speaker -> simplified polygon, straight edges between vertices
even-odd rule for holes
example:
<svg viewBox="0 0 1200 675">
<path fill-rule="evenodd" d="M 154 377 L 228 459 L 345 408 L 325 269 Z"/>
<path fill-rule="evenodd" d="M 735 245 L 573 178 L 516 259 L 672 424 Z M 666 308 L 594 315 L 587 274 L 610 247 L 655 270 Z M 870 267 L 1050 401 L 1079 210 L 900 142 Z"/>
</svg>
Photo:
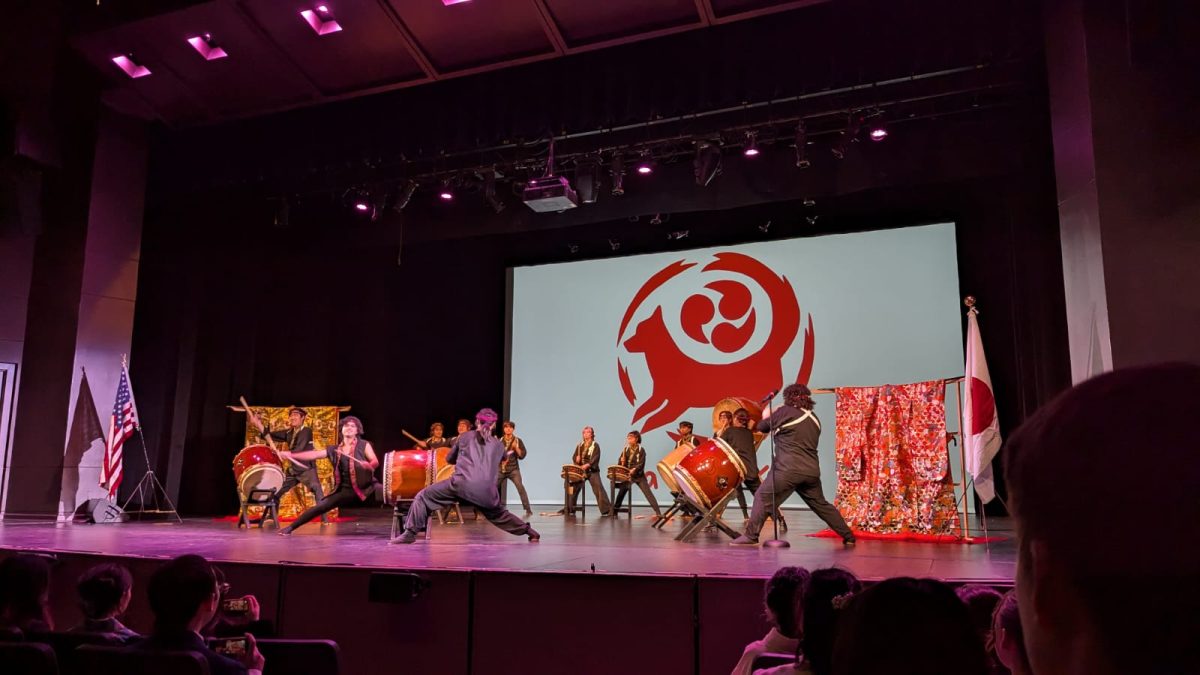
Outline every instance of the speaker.
<svg viewBox="0 0 1200 675">
<path fill-rule="evenodd" d="M 76 509 L 74 521 L 78 523 L 99 524 L 107 524 L 125 522 L 129 518 L 116 503 L 107 499 L 90 499 Z"/>
</svg>

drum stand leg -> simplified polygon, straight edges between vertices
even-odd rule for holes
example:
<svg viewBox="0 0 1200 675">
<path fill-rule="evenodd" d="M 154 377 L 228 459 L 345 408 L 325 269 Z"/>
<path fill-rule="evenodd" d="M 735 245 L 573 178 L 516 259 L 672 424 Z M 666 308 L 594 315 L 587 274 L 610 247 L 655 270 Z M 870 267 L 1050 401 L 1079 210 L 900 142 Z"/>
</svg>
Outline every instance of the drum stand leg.
<svg viewBox="0 0 1200 675">
<path fill-rule="evenodd" d="M 668 520 L 683 509 L 686 505 L 679 495 L 675 495 L 675 499 L 673 503 L 658 521 L 652 524 L 652 527 L 661 529 L 666 524 Z"/>
<path fill-rule="evenodd" d="M 702 517 L 693 519 L 691 523 L 687 524 L 676 538 L 676 541 L 687 541 L 691 538 L 706 525 L 710 523 L 720 529 L 733 539 L 740 534 L 731 528 L 719 515 L 736 492 L 731 490 L 710 509 L 705 509 L 695 504 L 690 505 L 698 510 Z"/>
</svg>

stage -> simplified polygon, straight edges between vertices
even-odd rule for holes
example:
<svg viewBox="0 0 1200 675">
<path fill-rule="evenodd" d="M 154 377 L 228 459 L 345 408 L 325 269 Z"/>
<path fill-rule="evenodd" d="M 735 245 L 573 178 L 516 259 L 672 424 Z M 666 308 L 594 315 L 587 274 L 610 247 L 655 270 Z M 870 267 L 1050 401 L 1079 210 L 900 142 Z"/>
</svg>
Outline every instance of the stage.
<svg viewBox="0 0 1200 675">
<path fill-rule="evenodd" d="M 1008 519 L 991 519 L 988 532 L 1004 541 L 972 545 L 859 540 L 857 547 L 844 548 L 839 540 L 804 536 L 823 527 L 807 510 L 787 510 L 789 549 L 734 548 L 720 531 L 704 532 L 688 544 L 673 540 L 682 524 L 675 520 L 661 530 L 651 529 L 648 509 L 634 518 L 600 518 L 593 508 L 584 519 L 535 514 L 531 521 L 543 537 L 537 544 L 502 532 L 483 520 L 432 526 L 432 538 L 409 545 L 389 545 L 390 509 L 370 508 L 346 513 L 356 520 L 329 525 L 309 524 L 290 537 L 276 536 L 274 529 L 238 531 L 232 522 L 190 517 L 182 523 L 147 522 L 101 525 L 4 522 L 0 527 L 0 556 L 18 550 L 48 552 L 57 558 L 51 596 L 56 625 L 68 627 L 79 619 L 73 585 L 81 572 L 100 561 L 117 559 L 133 571 L 136 591 L 125 621 L 136 630 L 149 630 L 151 617 L 143 586 L 160 560 L 191 552 L 217 561 L 233 588 L 231 595 L 254 594 L 281 637 L 335 639 L 342 648 L 343 673 L 376 672 L 387 659 L 402 659 L 391 672 L 483 673 L 607 673 L 635 667 L 637 673 L 727 674 L 745 644 L 765 633 L 761 604 L 762 581 L 783 565 L 842 566 L 869 580 L 901 575 L 938 577 L 949 581 L 1011 586 L 1015 568 L 1015 547 Z M 622 634 L 621 650 L 587 648 L 587 657 L 564 670 L 564 655 L 578 654 L 580 635 L 594 636 Z M 401 574 L 401 585 L 420 579 L 411 597 L 380 597 L 369 590 L 382 573 Z"/>
</svg>

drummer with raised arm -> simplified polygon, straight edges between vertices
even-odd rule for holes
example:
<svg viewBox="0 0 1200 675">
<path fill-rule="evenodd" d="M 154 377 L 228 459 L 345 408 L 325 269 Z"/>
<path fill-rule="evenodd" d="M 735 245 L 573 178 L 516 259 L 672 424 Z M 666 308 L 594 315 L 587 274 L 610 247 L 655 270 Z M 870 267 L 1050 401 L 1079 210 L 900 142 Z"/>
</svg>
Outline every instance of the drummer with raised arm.
<svg viewBox="0 0 1200 675">
<path fill-rule="evenodd" d="M 308 413 L 302 408 L 294 407 L 289 410 L 288 419 L 288 429 L 273 431 L 267 429 L 258 415 L 250 411 L 250 420 L 259 429 L 261 439 L 269 437 L 274 440 L 287 442 L 288 450 L 294 453 L 312 450 L 313 446 L 312 428 L 304 425 Z M 320 502 L 325 496 L 318 476 L 315 464 L 310 464 L 304 467 L 294 462 L 289 462 L 285 480 L 275 493 L 274 498 L 277 502 L 301 483 L 313 493 L 314 503 Z M 326 516 L 322 515 L 322 523 L 327 522 Z M 301 507 L 305 503 L 301 498 Z"/>
<path fill-rule="evenodd" d="M 279 531 L 280 535 L 288 535 L 314 518 L 336 508 L 364 502 L 375 486 L 373 471 L 379 464 L 372 445 L 362 438 L 363 430 L 362 422 L 356 416 L 346 416 L 341 423 L 339 443 L 325 449 L 294 453 L 290 452 L 279 453 L 283 458 L 310 461 L 325 457 L 333 464 L 335 491 L 298 516 L 295 522 Z"/>
</svg>

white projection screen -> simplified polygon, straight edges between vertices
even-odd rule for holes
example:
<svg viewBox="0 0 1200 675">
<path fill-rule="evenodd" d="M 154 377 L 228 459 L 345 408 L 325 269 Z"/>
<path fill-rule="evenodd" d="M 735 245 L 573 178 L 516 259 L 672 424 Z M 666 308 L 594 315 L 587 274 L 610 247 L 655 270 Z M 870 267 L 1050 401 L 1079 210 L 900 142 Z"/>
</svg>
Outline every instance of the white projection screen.
<svg viewBox="0 0 1200 675">
<path fill-rule="evenodd" d="M 674 446 L 669 434 L 681 419 L 694 422 L 697 435 L 711 435 L 711 406 L 724 396 L 756 398 L 805 376 L 812 388 L 909 383 L 960 375 L 963 368 L 962 329 L 954 223 L 930 225 L 511 269 L 508 412 L 530 452 L 521 469 L 531 500 L 545 505 L 562 504 L 561 466 L 569 461 L 584 425 L 594 427 L 605 467 L 615 464 L 629 430 L 642 431 L 649 471 Z M 820 457 L 825 494 L 832 501 L 836 493 L 834 397 L 827 394 L 814 396 L 822 426 Z M 957 431 L 957 399 L 952 385 L 947 393 L 948 429 Z M 666 508 L 670 496 L 661 479 L 655 495 Z M 759 466 L 770 464 L 767 442 L 759 448 Z M 958 453 L 953 447 L 950 455 L 958 481 Z M 508 503 L 520 503 L 510 485 Z M 645 499 L 634 489 L 635 504 Z M 789 506 L 803 503 L 794 496 Z"/>
</svg>

